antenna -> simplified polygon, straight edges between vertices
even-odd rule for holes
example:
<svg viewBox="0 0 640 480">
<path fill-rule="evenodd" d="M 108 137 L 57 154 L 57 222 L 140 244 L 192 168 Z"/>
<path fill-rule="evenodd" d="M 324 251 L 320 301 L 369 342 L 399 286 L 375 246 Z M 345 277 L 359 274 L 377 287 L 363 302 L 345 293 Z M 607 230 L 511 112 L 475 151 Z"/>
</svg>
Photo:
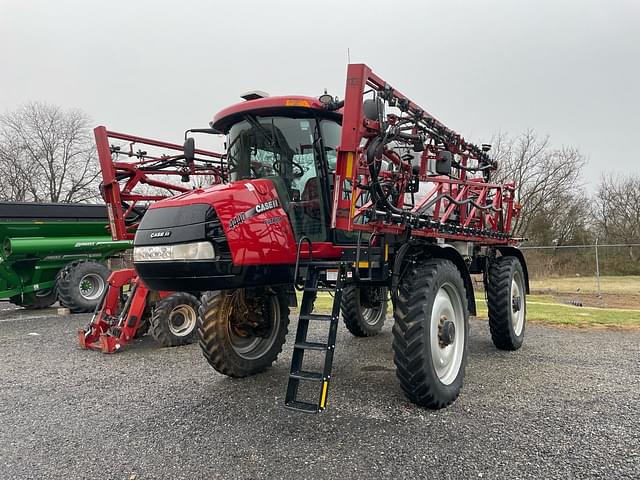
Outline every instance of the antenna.
<svg viewBox="0 0 640 480">
<path fill-rule="evenodd" d="M 351 62 L 350 57 L 350 51 L 348 46 L 347 50 L 348 64 L 352 63 Z"/>
</svg>

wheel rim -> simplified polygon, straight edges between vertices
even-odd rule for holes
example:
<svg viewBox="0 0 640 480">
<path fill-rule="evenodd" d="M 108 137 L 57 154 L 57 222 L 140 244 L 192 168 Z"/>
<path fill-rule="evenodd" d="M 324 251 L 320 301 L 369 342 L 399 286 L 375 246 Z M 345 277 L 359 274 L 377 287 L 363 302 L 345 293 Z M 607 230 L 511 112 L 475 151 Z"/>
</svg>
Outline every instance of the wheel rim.
<svg viewBox="0 0 640 480">
<path fill-rule="evenodd" d="M 101 297 L 105 289 L 105 282 L 103 278 L 99 275 L 94 273 L 90 273 L 83 276 L 79 283 L 79 290 L 82 297 L 86 300 L 95 300 Z"/>
<path fill-rule="evenodd" d="M 368 307 L 362 307 L 361 305 L 360 309 L 361 315 L 364 323 L 370 326 L 376 326 L 379 322 L 384 309 L 381 307 L 376 308 Z"/>
<path fill-rule="evenodd" d="M 376 326 L 380 320 L 380 318 L 384 310 L 384 300 L 379 307 L 368 307 L 362 306 L 362 302 L 360 298 L 360 312 L 363 320 L 367 325 L 372 326 Z M 362 291 L 361 289 L 357 295 L 362 295 Z"/>
<path fill-rule="evenodd" d="M 522 281 L 521 276 L 517 271 L 512 279 L 511 290 L 511 308 L 512 312 L 511 317 L 512 327 L 515 335 L 520 336 L 524 327 L 525 311 L 524 289 L 522 287 Z"/>
<path fill-rule="evenodd" d="M 464 311 L 460 295 L 455 287 L 449 283 L 445 283 L 440 288 L 435 297 L 431 315 L 430 341 L 431 351 L 431 356 L 435 371 L 441 383 L 449 385 L 457 378 L 463 359 L 465 336 L 465 326 Z M 443 329 L 451 329 L 456 333 L 450 335 L 449 343 L 443 341 Z"/>
<path fill-rule="evenodd" d="M 195 309 L 189 305 L 184 304 L 174 308 L 170 313 L 169 316 L 168 326 L 171 333 L 178 337 L 183 337 L 189 335 L 194 329 L 197 323 L 197 315 Z"/>
<path fill-rule="evenodd" d="M 236 354 L 247 360 L 254 360 L 261 357 L 272 348 L 275 343 L 280 327 L 281 322 L 280 315 L 280 307 L 276 297 L 270 295 L 269 298 L 270 303 L 269 310 L 271 317 L 271 329 L 269 335 L 265 337 L 252 336 L 243 334 L 233 326 L 231 321 L 227 321 L 228 334 L 231 345 Z"/>
<path fill-rule="evenodd" d="M 367 307 L 361 307 L 361 313 L 363 320 L 367 325 L 374 326 L 378 323 L 380 314 L 380 309 L 371 308 Z"/>
</svg>

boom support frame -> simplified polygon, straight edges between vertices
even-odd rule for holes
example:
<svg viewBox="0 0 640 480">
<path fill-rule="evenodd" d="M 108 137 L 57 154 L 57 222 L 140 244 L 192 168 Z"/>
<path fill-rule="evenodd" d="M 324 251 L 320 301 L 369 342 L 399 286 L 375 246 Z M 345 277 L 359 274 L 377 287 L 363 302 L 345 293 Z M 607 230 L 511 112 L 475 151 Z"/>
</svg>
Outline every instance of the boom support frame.
<svg viewBox="0 0 640 480">
<path fill-rule="evenodd" d="M 364 64 L 350 64 L 348 68 L 343 113 L 341 141 L 338 152 L 331 220 L 332 228 L 394 234 L 398 235 L 410 230 L 412 236 L 471 241 L 489 245 L 514 244 L 519 241 L 510 235 L 511 222 L 520 209 L 514 201 L 515 185 L 511 183 L 499 184 L 490 182 L 490 174 L 498 166 L 489 157 L 485 149 L 468 142 L 459 134 L 450 129 L 403 94 L 391 86 Z M 448 174 L 430 175 L 428 164 L 450 163 Z M 425 187 L 429 192 L 415 202 L 415 193 Z M 385 107 L 395 109 L 398 113 L 384 114 Z M 411 151 L 421 153 L 417 164 Z M 367 94 L 373 94 L 368 106 L 364 101 Z"/>
</svg>

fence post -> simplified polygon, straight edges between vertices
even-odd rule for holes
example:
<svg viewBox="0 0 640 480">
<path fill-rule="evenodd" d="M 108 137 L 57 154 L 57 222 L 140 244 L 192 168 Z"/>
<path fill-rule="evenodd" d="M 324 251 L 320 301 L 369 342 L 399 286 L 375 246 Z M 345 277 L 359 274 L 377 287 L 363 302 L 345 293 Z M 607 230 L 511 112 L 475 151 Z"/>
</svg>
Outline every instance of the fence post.
<svg viewBox="0 0 640 480">
<path fill-rule="evenodd" d="M 595 244 L 595 253 L 596 271 L 597 293 L 598 297 L 601 297 L 600 276 L 599 266 L 598 247 L 598 237 L 596 237 Z"/>
</svg>

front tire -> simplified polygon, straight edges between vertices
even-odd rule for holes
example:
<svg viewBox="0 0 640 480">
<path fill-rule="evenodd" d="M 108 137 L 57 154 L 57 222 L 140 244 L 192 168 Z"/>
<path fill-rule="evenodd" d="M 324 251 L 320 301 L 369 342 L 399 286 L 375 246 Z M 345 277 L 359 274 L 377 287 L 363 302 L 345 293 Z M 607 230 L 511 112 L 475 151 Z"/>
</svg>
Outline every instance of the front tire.
<svg viewBox="0 0 640 480">
<path fill-rule="evenodd" d="M 199 315 L 199 328 L 200 346 L 207 361 L 218 372 L 231 377 L 244 377 L 262 372 L 272 365 L 281 351 L 288 331 L 289 318 L 288 297 L 284 289 L 253 290 L 240 289 L 236 290 L 208 292 L 203 295 Z"/>
<path fill-rule="evenodd" d="M 366 337 L 378 335 L 383 327 L 386 318 L 387 308 L 387 289 L 383 287 L 359 287 L 355 285 L 350 285 L 344 288 L 341 306 L 343 320 L 349 332 L 358 337 Z"/>
<path fill-rule="evenodd" d="M 512 256 L 503 256 L 498 258 L 490 265 L 487 292 L 489 325 L 493 343 L 498 349 L 514 351 L 520 348 L 523 342 L 526 323 L 526 289 L 523 270 L 519 260 Z"/>
<path fill-rule="evenodd" d="M 151 333 L 155 340 L 163 347 L 173 347 L 194 343 L 197 337 L 198 313 L 200 305 L 199 300 L 194 296 L 185 292 L 178 292 L 156 301 L 150 321 Z M 140 327 L 144 327 L 143 322 Z"/>
<path fill-rule="evenodd" d="M 440 409 L 452 403 L 458 396 L 462 388 L 467 358 L 467 349 L 469 326 L 465 288 L 459 271 L 451 261 L 435 258 L 411 267 L 400 282 L 394 314 L 393 340 L 394 360 L 401 386 L 407 398 L 418 405 L 434 409 Z"/>
</svg>

